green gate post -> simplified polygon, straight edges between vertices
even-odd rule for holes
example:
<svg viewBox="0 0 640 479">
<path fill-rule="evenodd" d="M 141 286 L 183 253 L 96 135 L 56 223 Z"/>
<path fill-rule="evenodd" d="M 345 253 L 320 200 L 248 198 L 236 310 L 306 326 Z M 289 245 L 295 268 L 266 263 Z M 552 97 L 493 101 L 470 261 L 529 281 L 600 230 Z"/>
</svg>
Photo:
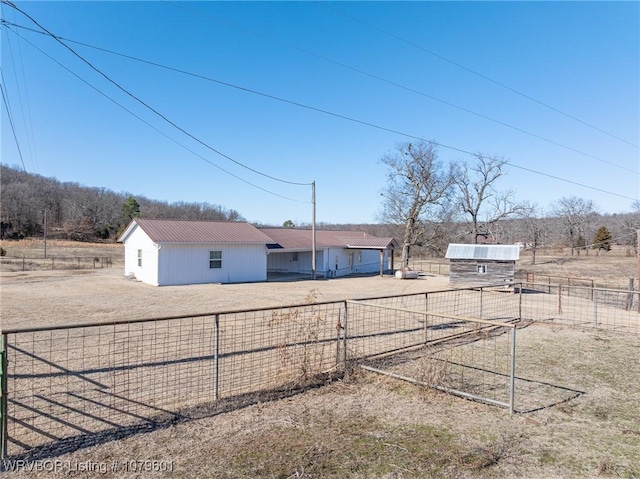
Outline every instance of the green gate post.
<svg viewBox="0 0 640 479">
<path fill-rule="evenodd" d="M 6 348 L 7 342 L 7 335 L 3 333 L 0 339 L 0 459 L 2 460 L 6 458 L 7 452 L 7 425 L 8 421 L 7 414 L 7 363 L 8 365 Z"/>
<path fill-rule="evenodd" d="M 214 346 L 214 400 L 218 401 L 220 397 L 219 384 L 219 379 L 220 357 L 219 350 L 220 352 L 220 329 L 219 314 L 215 314 Z"/>
</svg>

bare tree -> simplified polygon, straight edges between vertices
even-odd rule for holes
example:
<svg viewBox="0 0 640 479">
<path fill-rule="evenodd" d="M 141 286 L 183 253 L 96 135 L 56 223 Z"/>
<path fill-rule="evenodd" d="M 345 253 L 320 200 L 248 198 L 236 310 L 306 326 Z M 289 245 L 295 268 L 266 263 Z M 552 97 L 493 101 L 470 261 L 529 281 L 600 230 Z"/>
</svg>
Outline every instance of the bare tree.
<svg viewBox="0 0 640 479">
<path fill-rule="evenodd" d="M 624 243 L 633 248 L 636 255 L 638 246 L 637 241 L 637 231 L 640 230 L 640 200 L 636 200 L 631 204 L 632 212 L 621 216 L 620 222 L 619 223 L 620 233 L 623 237 Z"/>
<path fill-rule="evenodd" d="M 588 237 L 588 231 L 589 227 L 597 213 L 593 201 L 571 196 L 571 197 L 562 197 L 554 208 L 555 215 L 559 217 L 562 223 L 566 239 L 567 239 L 571 248 L 571 254 L 573 255 L 576 248 L 586 245 L 586 238 Z"/>
<path fill-rule="evenodd" d="M 475 154 L 476 162 L 472 165 L 462 164 L 456 175 L 456 183 L 458 191 L 458 205 L 462 214 L 469 218 L 467 233 L 471 235 L 473 243 L 477 243 L 480 234 L 493 235 L 493 227 L 499 221 L 506 218 L 519 211 L 521 207 L 515 202 L 513 192 L 509 191 L 501 192 L 496 189 L 496 184 L 499 179 L 506 174 L 504 170 L 508 160 L 496 157 L 488 157 L 481 154 Z"/>
<path fill-rule="evenodd" d="M 534 204 L 523 203 L 519 212 L 518 212 L 524 231 L 525 247 L 530 247 L 532 252 L 531 264 L 535 264 L 537 248 L 542 244 L 542 242 L 547 235 L 547 230 L 546 223 L 538 206 Z"/>
<path fill-rule="evenodd" d="M 438 160 L 436 146 L 430 142 L 420 142 L 416 144 L 410 143 L 399 144 L 394 151 L 384 156 L 381 161 L 389 167 L 388 183 L 383 195 L 384 199 L 380 219 L 385 222 L 403 226 L 402 255 L 402 267 L 408 267 L 411 247 L 415 245 L 423 246 L 439 234 L 438 227 L 447 213 L 450 193 L 454 181 L 452 164 L 448 168 Z"/>
</svg>

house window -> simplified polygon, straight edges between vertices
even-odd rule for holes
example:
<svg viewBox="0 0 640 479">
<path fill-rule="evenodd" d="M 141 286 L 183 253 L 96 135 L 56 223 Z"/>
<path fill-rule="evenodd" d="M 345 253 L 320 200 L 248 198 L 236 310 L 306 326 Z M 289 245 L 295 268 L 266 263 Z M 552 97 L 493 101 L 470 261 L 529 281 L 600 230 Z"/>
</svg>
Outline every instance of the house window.
<svg viewBox="0 0 640 479">
<path fill-rule="evenodd" d="M 298 261 L 298 252 L 293 252 L 292 255 L 292 259 L 290 260 L 294 261 Z"/>
<path fill-rule="evenodd" d="M 139 249 L 137 251 L 137 261 L 138 267 L 142 267 L 142 251 L 143 250 Z"/>
<path fill-rule="evenodd" d="M 487 272 L 487 265 L 477 265 L 477 273 L 480 274 L 486 274 Z"/>
<path fill-rule="evenodd" d="M 218 269 L 222 268 L 222 251 L 210 251 L 209 264 L 210 269 Z"/>
</svg>

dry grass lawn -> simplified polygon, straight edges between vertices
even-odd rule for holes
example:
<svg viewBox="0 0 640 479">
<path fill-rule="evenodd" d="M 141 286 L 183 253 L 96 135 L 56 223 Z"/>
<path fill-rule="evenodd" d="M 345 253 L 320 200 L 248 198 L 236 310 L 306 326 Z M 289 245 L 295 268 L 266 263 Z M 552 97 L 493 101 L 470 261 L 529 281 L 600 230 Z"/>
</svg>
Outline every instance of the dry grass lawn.
<svg viewBox="0 0 640 479">
<path fill-rule="evenodd" d="M 96 445 L 51 458 L 61 462 L 58 471 L 34 473 L 26 470 L 2 473 L 7 478 L 21 477 L 304 478 L 509 478 L 640 477 L 640 338 L 607 332 L 575 329 L 557 325 L 534 325 L 518 330 L 518 374 L 521 395 L 519 413 L 511 415 L 503 409 L 454 397 L 356 369 L 348 378 L 284 399 L 259 403 Z M 158 288 L 124 279 L 121 262 L 114 261 L 114 269 L 1 273 L 0 308 L 3 329 L 80 322 L 94 322 L 302 303 L 313 289 L 317 301 L 324 301 L 447 289 L 448 277 L 425 276 L 418 280 L 371 277 L 285 283 L 265 283 L 230 285 L 202 285 Z M 593 278 L 582 273 L 595 271 L 604 282 L 617 278 L 623 283 L 637 271 L 636 258 L 625 256 L 537 257 L 541 274 L 569 273 Z M 129 464 L 129 471 L 123 471 L 124 461 L 142 461 Z M 102 247 L 87 246 L 95 256 Z M 170 467 L 171 471 L 144 470 Z M 523 258 L 520 267 L 530 269 Z"/>
</svg>

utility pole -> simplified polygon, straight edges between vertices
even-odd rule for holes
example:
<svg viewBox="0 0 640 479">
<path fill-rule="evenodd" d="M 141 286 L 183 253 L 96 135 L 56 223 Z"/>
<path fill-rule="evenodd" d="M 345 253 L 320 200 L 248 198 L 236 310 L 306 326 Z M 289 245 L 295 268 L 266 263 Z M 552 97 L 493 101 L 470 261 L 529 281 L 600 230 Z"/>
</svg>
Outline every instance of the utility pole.
<svg viewBox="0 0 640 479">
<path fill-rule="evenodd" d="M 640 312 L 640 229 L 637 230 L 636 247 L 638 262 L 638 280 L 637 284 L 638 294 L 638 299 L 637 310 L 639 314 Z"/>
<path fill-rule="evenodd" d="M 314 280 L 316 279 L 316 201 L 315 184 L 314 180 L 311 185 L 312 185 L 312 272 L 311 279 Z"/>
<path fill-rule="evenodd" d="M 47 211 L 45 208 L 44 213 L 44 257 L 46 260 L 47 256 Z"/>
</svg>

